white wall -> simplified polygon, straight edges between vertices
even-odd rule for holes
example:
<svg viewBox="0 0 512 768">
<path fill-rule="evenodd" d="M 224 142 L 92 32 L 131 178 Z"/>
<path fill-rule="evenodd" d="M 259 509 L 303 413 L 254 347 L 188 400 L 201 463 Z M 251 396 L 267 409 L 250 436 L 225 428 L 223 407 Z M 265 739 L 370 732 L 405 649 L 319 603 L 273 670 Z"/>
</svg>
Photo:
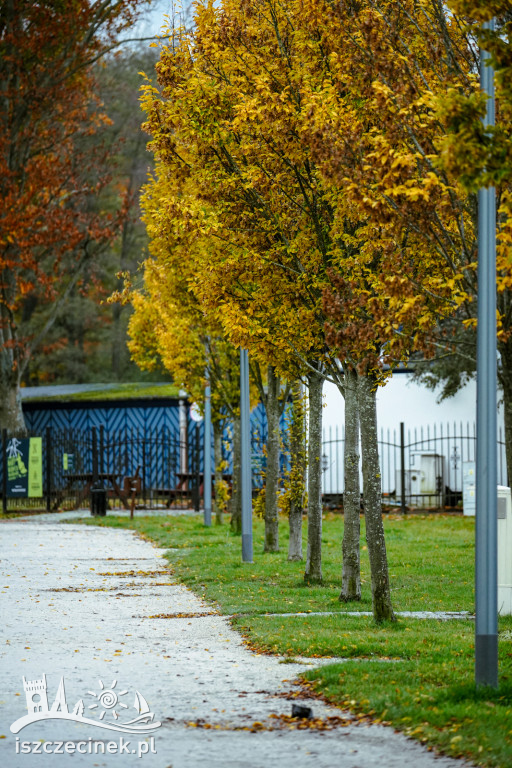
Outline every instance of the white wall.
<svg viewBox="0 0 512 768">
<path fill-rule="evenodd" d="M 474 422 L 476 417 L 476 385 L 473 380 L 454 396 L 440 403 L 436 402 L 436 393 L 411 381 L 410 374 L 400 373 L 394 375 L 384 387 L 379 387 L 377 395 L 377 412 L 379 429 L 399 430 L 399 425 L 402 420 L 406 429 L 430 425 L 441 422 Z M 324 407 L 323 420 L 324 428 L 331 426 L 334 431 L 335 426 L 341 427 L 344 423 L 344 401 L 335 385 L 326 382 L 324 386 Z"/>
<path fill-rule="evenodd" d="M 392 377 L 384 387 L 379 388 L 377 398 L 379 438 L 384 431 L 381 453 L 381 464 L 383 475 L 383 485 L 388 492 L 396 486 L 395 474 L 400 460 L 396 449 L 388 446 L 388 429 L 390 444 L 399 444 L 400 422 L 405 422 L 405 445 L 427 437 L 427 429 L 421 435 L 420 428 L 430 427 L 430 437 L 435 424 L 438 438 L 441 424 L 445 442 L 436 443 L 436 450 L 446 457 L 444 482 L 454 491 L 462 489 L 462 461 L 473 460 L 474 444 L 461 438 L 466 432 L 468 422 L 471 436 L 476 418 L 476 382 L 472 381 L 454 396 L 440 403 L 436 402 L 436 393 L 411 381 L 411 374 L 399 373 Z M 323 416 L 325 460 L 328 468 L 324 475 L 323 482 L 324 492 L 340 492 L 343 487 L 343 445 L 341 441 L 344 422 L 344 400 L 334 385 L 326 383 L 324 387 L 324 411 Z M 503 444 L 499 452 L 499 466 L 505 469 L 505 454 Z M 499 408 L 498 427 L 503 429 L 503 410 Z"/>
</svg>

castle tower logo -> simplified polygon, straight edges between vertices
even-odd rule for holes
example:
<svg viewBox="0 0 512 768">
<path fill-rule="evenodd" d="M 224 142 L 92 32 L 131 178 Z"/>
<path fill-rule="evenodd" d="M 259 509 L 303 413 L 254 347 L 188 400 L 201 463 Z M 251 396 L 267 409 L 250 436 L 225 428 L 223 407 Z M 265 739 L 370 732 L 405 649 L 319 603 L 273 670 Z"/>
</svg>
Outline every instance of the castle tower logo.
<svg viewBox="0 0 512 768">
<path fill-rule="evenodd" d="M 42 678 L 33 680 L 23 679 L 28 714 L 15 721 L 9 728 L 14 735 L 30 724 L 44 720 L 57 719 L 69 720 L 123 733 L 147 735 L 154 732 L 161 726 L 161 722 L 155 720 L 147 702 L 139 691 L 135 691 L 134 702 L 132 707 L 123 699 L 130 692 L 126 689 L 117 690 L 117 683 L 115 679 L 108 688 L 100 679 L 98 691 L 89 690 L 85 695 L 91 697 L 89 704 L 80 698 L 70 712 L 67 704 L 64 677 L 61 677 L 53 704 L 49 708 L 46 675 L 43 674 Z M 137 714 L 129 711 L 135 709 Z"/>
<path fill-rule="evenodd" d="M 48 711 L 47 690 L 46 676 L 44 674 L 42 680 L 27 681 L 23 676 L 23 683 L 26 696 L 27 708 L 29 713 L 35 714 Z"/>
</svg>

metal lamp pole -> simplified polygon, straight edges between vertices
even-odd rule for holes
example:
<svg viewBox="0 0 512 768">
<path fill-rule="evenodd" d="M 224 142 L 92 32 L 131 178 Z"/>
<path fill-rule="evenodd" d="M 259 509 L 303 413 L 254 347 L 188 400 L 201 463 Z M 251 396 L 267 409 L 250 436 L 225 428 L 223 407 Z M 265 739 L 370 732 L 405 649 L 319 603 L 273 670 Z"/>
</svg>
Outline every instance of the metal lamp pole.
<svg viewBox="0 0 512 768">
<path fill-rule="evenodd" d="M 208 383 L 205 389 L 204 418 L 204 525 L 211 526 L 212 499 L 211 476 L 212 478 L 211 463 L 211 437 L 212 433 L 211 410 L 211 390 L 208 370 L 206 373 Z"/>
<path fill-rule="evenodd" d="M 253 562 L 252 510 L 251 448 L 250 427 L 250 407 L 248 351 L 240 348 L 240 430 L 241 452 L 241 499 L 242 545 L 242 562 Z"/>
<path fill-rule="evenodd" d="M 498 686 L 497 593 L 497 427 L 496 422 L 497 394 L 496 289 L 496 207 L 495 188 L 480 188 L 478 195 L 478 315 L 477 338 L 477 433 L 476 468 L 476 549 L 475 591 L 476 605 L 475 638 L 475 681 L 477 685 Z M 494 97 L 494 69 L 488 65 L 489 54 L 481 50 L 481 87 L 488 96 L 484 128 L 494 126 L 495 120 Z M 485 24 L 484 28 L 494 30 L 494 20 Z"/>
</svg>

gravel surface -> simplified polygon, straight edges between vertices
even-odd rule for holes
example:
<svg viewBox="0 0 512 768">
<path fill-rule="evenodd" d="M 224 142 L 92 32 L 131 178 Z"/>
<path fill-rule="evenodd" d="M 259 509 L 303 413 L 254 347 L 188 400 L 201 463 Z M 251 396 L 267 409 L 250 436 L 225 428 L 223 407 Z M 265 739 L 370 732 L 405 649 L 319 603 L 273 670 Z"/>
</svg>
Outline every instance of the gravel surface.
<svg viewBox="0 0 512 768">
<path fill-rule="evenodd" d="M 416 768 L 462 768 L 462 761 L 438 757 L 386 726 L 358 725 L 348 713 L 312 700 L 290 697 L 302 691 L 293 681 L 306 664 L 283 664 L 279 658 L 249 652 L 227 621 L 185 588 L 174 582 L 161 550 L 140 539 L 130 531 L 59 524 L 63 515 L 49 514 L 1 523 L 3 632 L 1 661 L 2 719 L 0 727 L 0 765 L 9 768 L 33 766 L 107 766 L 146 766 L 150 768 L 266 768 L 275 764 L 282 768 L 387 768 L 412 765 Z M 45 675 L 49 709 L 58 696 L 59 682 L 63 676 L 65 694 L 60 694 L 60 713 L 82 701 L 85 717 L 94 724 L 65 719 L 45 719 L 30 723 L 14 734 L 10 725 L 28 713 L 23 681 L 41 680 Z M 93 723 L 113 723 L 115 727 L 137 716 L 135 691 L 142 695 L 160 726 L 150 735 L 123 733 L 98 727 Z M 293 701 L 310 707 L 325 729 L 292 730 L 288 721 Z M 40 753 L 21 753 L 24 743 L 39 744 Z M 43 754 L 43 749 L 60 751 L 56 754 Z M 118 750 L 101 755 L 103 749 Z"/>
</svg>

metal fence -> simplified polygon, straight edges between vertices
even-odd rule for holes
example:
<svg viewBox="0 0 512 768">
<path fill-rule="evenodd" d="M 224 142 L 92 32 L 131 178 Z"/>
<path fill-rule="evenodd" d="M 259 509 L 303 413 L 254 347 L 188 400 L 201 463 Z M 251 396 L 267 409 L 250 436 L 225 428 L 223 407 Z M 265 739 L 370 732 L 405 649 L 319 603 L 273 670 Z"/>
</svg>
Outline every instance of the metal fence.
<svg viewBox="0 0 512 768">
<path fill-rule="evenodd" d="M 39 509 L 53 510 L 85 507 L 89 505 L 92 488 L 106 489 L 109 508 L 130 508 L 132 501 L 132 489 L 136 488 L 134 501 L 137 508 L 199 508 L 203 491 L 204 448 L 202 423 L 192 424 L 180 436 L 179 432 L 166 427 L 149 429 L 126 428 L 110 431 L 101 426 L 79 429 L 47 427 L 43 432 L 29 432 L 27 437 L 41 437 L 43 445 L 42 456 L 43 496 L 36 498 L 9 498 L 6 485 L 6 462 L 0 462 L 0 481 L 4 511 Z M 253 482 L 254 490 L 262 486 L 266 459 L 261 428 L 257 422 L 252 434 Z M 232 479 L 232 429 L 227 425 L 222 443 L 222 456 L 225 478 Z M 3 457 L 7 452 L 7 434 L 3 432 Z M 137 476 L 136 483 L 130 480 Z"/>
<path fill-rule="evenodd" d="M 39 498 L 9 498 L 7 490 L 5 462 L 2 462 L 0 477 L 4 511 L 19 509 L 42 509 L 77 508 L 88 505 L 92 487 L 103 488 L 107 492 L 108 506 L 129 508 L 132 501 L 132 490 L 135 486 L 135 502 L 138 507 L 172 506 L 182 508 L 199 507 L 199 495 L 203 449 L 198 430 L 192 433 L 192 438 L 181 442 L 176 434 L 167 428 L 148 430 L 127 429 L 110 432 L 93 427 L 84 431 L 47 428 L 43 435 L 29 434 L 43 438 L 43 496 Z M 6 456 L 7 436 L 3 434 L 3 455 Z M 130 480 L 136 475 L 138 479 L 135 484 Z"/>
<path fill-rule="evenodd" d="M 110 508 L 131 506 L 132 490 L 135 486 L 135 505 L 140 508 L 176 507 L 181 508 L 200 507 L 204 452 L 202 428 L 194 426 L 181 441 L 177 432 L 169 429 L 128 429 L 108 431 L 101 427 L 84 430 L 47 428 L 41 436 L 43 440 L 43 496 L 39 498 L 9 498 L 6 492 L 5 461 L 0 463 L 0 477 L 4 510 L 76 508 L 88 505 L 92 487 L 104 487 Z M 439 424 L 407 430 L 403 423 L 395 430 L 381 430 L 379 444 L 383 499 L 390 507 L 458 508 L 462 506 L 465 473 L 475 460 L 476 437 L 474 424 L 468 422 Z M 324 433 L 322 456 L 324 502 L 330 507 L 341 504 L 344 487 L 344 429 L 328 428 Z M 254 429 L 252 442 L 253 490 L 257 490 L 264 482 L 266 434 Z M 498 435 L 498 483 L 507 486 L 507 479 L 504 436 L 500 428 Z M 226 474 L 232 473 L 232 450 L 229 428 L 222 443 Z M 285 469 L 289 460 L 287 446 L 284 438 L 281 470 Z M 137 474 L 138 480 L 134 487 L 129 480 Z M 3 456 L 6 456 L 6 436 L 4 432 Z"/>
<path fill-rule="evenodd" d="M 379 451 L 383 496 L 383 500 L 390 505 L 426 508 L 462 507 L 464 475 L 475 461 L 476 433 L 475 423 L 452 422 L 411 429 L 406 429 L 402 422 L 396 430 L 380 430 Z M 322 461 L 324 501 L 334 506 L 340 502 L 344 488 L 344 429 L 330 428 L 323 433 Z M 504 434 L 500 427 L 498 434 L 498 484 L 507 486 L 507 476 Z"/>
</svg>

